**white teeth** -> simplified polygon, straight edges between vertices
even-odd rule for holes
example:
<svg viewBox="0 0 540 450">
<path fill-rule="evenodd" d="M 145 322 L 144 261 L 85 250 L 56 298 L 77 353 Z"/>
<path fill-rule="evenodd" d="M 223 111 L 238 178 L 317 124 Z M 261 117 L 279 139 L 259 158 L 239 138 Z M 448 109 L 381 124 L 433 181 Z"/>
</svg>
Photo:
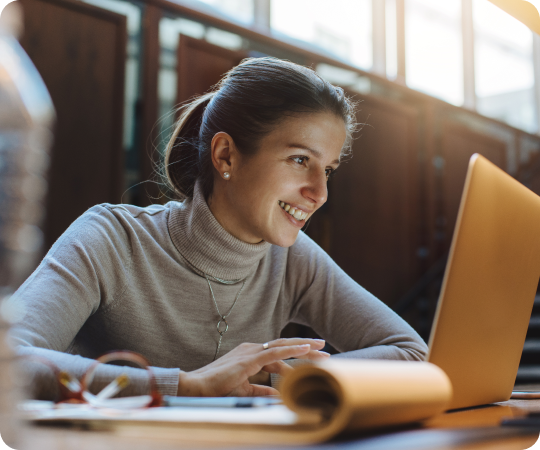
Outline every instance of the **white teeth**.
<svg viewBox="0 0 540 450">
<path fill-rule="evenodd" d="M 308 215 L 309 214 L 299 209 L 297 209 L 284 202 L 278 200 L 278 204 L 287 212 L 292 216 L 301 221 L 306 219 Z"/>
</svg>

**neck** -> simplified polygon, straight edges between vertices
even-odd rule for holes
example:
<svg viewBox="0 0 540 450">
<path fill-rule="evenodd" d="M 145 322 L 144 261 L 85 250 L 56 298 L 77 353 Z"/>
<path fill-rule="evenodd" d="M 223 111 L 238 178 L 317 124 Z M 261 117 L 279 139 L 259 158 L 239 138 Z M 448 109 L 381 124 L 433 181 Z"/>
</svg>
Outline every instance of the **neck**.
<svg viewBox="0 0 540 450">
<path fill-rule="evenodd" d="M 200 275 L 207 274 L 211 276 L 225 280 L 236 280 L 244 278 L 253 272 L 270 247 L 270 244 L 264 241 L 256 243 L 246 242 L 228 231 L 216 217 L 205 201 L 200 184 L 196 183 L 193 199 L 178 203 L 172 208 L 169 220 L 169 231 L 173 242 L 179 252 Z"/>
<path fill-rule="evenodd" d="M 211 212 L 220 225 L 230 234 L 236 238 L 248 244 L 258 244 L 262 242 L 262 240 L 254 235 L 248 230 L 244 230 L 242 224 L 237 219 L 238 216 L 234 214 L 234 205 L 230 202 L 229 202 L 226 194 L 227 190 L 225 186 L 215 186 L 214 191 L 210 196 L 207 203 Z"/>
</svg>

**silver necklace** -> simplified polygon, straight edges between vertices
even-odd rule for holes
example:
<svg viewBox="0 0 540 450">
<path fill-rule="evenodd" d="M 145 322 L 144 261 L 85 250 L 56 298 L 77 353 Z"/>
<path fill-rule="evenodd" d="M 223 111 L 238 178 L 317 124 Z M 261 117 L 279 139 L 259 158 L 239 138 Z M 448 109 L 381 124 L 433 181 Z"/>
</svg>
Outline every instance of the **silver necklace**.
<svg viewBox="0 0 540 450">
<path fill-rule="evenodd" d="M 220 348 L 224 334 L 227 332 L 229 327 L 226 319 L 231 313 L 244 287 L 245 283 L 245 279 L 243 280 L 242 285 L 232 305 L 226 314 L 222 315 L 219 310 L 213 291 L 209 278 L 210 276 L 213 280 L 226 285 L 230 285 L 238 283 L 242 279 L 228 281 L 210 275 L 204 274 L 207 281 L 214 304 L 217 312 L 220 318 L 218 322 L 216 327 L 220 337 L 217 346 L 215 354 L 213 361 L 216 361 Z"/>
</svg>

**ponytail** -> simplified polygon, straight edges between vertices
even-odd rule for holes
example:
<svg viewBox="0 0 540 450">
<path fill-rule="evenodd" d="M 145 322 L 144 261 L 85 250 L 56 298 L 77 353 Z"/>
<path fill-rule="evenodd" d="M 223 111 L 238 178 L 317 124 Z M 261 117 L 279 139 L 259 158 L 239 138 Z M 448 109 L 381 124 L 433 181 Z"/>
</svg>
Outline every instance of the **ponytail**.
<svg viewBox="0 0 540 450">
<path fill-rule="evenodd" d="M 165 175 L 171 188 L 180 199 L 192 198 L 196 180 L 202 176 L 208 179 L 202 180 L 204 185 L 212 182 L 212 171 L 205 170 L 204 157 L 201 153 L 205 153 L 199 144 L 199 134 L 204 113 L 207 105 L 214 96 L 214 91 L 196 98 L 180 108 L 181 114 L 166 148 L 164 163 L 165 163 Z"/>
</svg>

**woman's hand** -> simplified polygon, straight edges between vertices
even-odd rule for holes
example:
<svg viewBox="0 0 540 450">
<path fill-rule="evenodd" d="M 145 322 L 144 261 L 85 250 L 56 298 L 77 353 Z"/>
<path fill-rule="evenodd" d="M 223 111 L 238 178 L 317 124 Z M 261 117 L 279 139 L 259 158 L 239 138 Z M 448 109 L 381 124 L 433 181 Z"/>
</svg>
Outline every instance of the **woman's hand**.
<svg viewBox="0 0 540 450">
<path fill-rule="evenodd" d="M 262 344 L 243 343 L 222 357 L 208 365 L 191 372 L 180 372 L 178 396 L 254 396 L 277 395 L 279 391 L 268 386 L 250 384 L 248 378 L 263 370 L 267 372 L 283 375 L 294 369 L 282 361 L 291 358 L 297 358 L 317 360 L 326 359 L 330 354 L 320 351 L 324 346 L 324 340 L 294 338 L 290 339 L 279 339 L 269 342 L 268 349 L 264 350 Z"/>
</svg>

